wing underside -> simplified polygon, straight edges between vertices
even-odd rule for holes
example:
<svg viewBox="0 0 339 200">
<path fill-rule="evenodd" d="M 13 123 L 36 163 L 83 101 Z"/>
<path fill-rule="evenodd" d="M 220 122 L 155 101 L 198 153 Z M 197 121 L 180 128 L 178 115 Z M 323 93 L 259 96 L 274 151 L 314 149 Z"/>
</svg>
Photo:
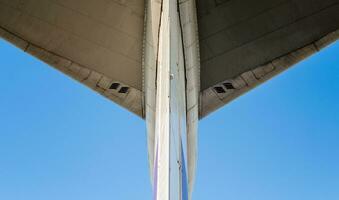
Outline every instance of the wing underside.
<svg viewBox="0 0 339 200">
<path fill-rule="evenodd" d="M 261 0 L 257 1 L 245 0 L 222 0 L 217 2 L 210 0 L 200 0 L 198 4 L 198 14 L 201 66 L 200 119 L 210 113 L 258 85 L 262 83 L 303 59 L 315 53 L 338 38 L 339 20 L 339 0 Z"/>
<path fill-rule="evenodd" d="M 144 30 L 144 1 L 97 0 L 72 1 L 62 0 L 0 0 L 0 36 L 27 52 L 77 80 L 138 115 L 144 118 L 142 61 Z M 301 60 L 318 51 L 338 38 L 339 20 L 339 0 L 262 0 L 258 1 L 244 0 L 198 0 L 197 5 L 199 33 L 200 59 L 200 119 L 249 90 L 271 78 Z"/>
<path fill-rule="evenodd" d="M 124 1 L 114 0 L 110 1 L 100 0 L 95 1 L 91 0 L 78 1 L 72 0 L 0 0 L 0 36 L 25 51 L 84 84 L 101 94 L 138 115 L 143 117 L 142 98 L 142 52 L 144 5 L 144 1 Z"/>
</svg>

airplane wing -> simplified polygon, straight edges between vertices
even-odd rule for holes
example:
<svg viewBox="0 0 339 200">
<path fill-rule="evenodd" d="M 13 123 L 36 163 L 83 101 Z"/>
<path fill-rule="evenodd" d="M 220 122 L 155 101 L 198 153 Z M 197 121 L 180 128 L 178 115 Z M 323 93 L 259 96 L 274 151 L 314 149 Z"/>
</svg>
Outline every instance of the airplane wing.
<svg viewBox="0 0 339 200">
<path fill-rule="evenodd" d="M 305 58 L 315 53 L 327 45 L 335 41 L 339 36 L 339 0 L 261 0 L 257 1 L 249 0 L 198 0 L 198 17 L 200 48 L 201 72 L 200 119 L 260 84 L 264 82 Z"/>
<path fill-rule="evenodd" d="M 188 172 L 188 184 L 191 192 L 195 169 L 198 111 L 200 119 L 305 58 L 337 40 L 339 36 L 339 0 L 181 0 L 177 1 L 147 0 L 0 0 L 0 36 L 18 47 L 85 85 L 146 120 L 148 125 L 148 135 L 150 170 L 154 163 L 156 134 L 160 134 L 163 129 L 169 133 L 169 124 L 155 128 L 167 120 L 181 133 L 187 126 Z M 185 88 L 185 101 L 181 101 L 168 94 L 168 89 L 172 84 L 170 80 L 180 80 L 185 87 L 172 88 L 183 95 L 181 88 Z M 183 67 L 185 71 L 184 79 L 180 79 L 162 68 L 162 79 L 157 77 L 159 67 L 173 68 L 167 63 L 176 63 L 178 69 Z M 187 123 L 181 123 L 181 118 L 170 116 L 169 99 L 173 99 Z M 167 105 L 157 104 L 161 99 Z M 161 171 L 167 173 L 168 169 L 164 167 Z M 167 9 L 162 10 L 165 1 Z M 162 157 L 166 156 L 167 150 L 165 150 Z M 174 49 L 168 48 L 171 43 Z M 175 148 L 183 148 L 179 144 Z"/>
<path fill-rule="evenodd" d="M 144 1 L 98 0 L 94 1 L 58 0 L 0 0 L 0 36 L 27 52 L 86 85 L 101 94 L 138 115 L 144 118 L 143 109 L 143 85 L 142 61 L 144 29 Z M 201 67 L 200 71 L 200 119 L 258 85 L 262 83 L 334 41 L 338 38 L 339 18 L 339 0 L 262 0 L 258 1 L 244 0 L 199 0 L 197 3 Z"/>
<path fill-rule="evenodd" d="M 142 56 L 143 36 L 144 4 L 142 0 L 135 1 L 107 0 L 84 1 L 68 0 L 0 0 L 0 36 L 25 51 L 91 88 L 101 94 L 138 115 L 143 117 L 142 98 Z"/>
</svg>

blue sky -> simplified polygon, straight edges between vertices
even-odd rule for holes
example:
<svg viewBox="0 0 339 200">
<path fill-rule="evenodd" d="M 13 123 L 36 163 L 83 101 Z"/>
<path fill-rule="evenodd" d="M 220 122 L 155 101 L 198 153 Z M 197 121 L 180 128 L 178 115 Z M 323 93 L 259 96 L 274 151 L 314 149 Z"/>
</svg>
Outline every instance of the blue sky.
<svg viewBox="0 0 339 200">
<path fill-rule="evenodd" d="M 145 123 L 142 120 L 43 63 L 0 40 L 1 70 L 0 89 L 1 93 L 0 104 L 0 199 L 9 200 L 71 200 L 152 199 L 152 194 L 148 171 Z M 197 177 L 193 196 L 195 200 L 217 199 L 238 200 L 339 200 L 339 42 L 323 51 L 234 101 L 201 121 L 199 127 L 199 153 Z"/>
</svg>

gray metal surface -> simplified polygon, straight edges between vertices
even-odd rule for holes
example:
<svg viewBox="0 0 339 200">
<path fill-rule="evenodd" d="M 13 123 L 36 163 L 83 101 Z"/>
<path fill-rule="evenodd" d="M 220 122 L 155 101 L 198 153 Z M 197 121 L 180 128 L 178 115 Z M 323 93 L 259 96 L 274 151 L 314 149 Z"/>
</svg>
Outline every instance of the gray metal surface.
<svg viewBox="0 0 339 200">
<path fill-rule="evenodd" d="M 259 0 L 255 1 L 249 0 L 198 0 L 198 16 L 201 63 L 201 89 L 202 91 L 220 82 L 236 77 L 245 72 L 253 69 L 257 67 L 309 44 L 321 38 L 331 32 L 339 29 L 339 0 Z"/>
<path fill-rule="evenodd" d="M 235 99 L 259 85 L 270 79 L 280 73 L 299 62 L 303 60 L 316 53 L 330 44 L 336 41 L 339 37 L 339 30 L 332 32 L 308 45 L 291 52 L 287 54 L 277 58 L 269 62 L 259 66 L 251 70 L 244 72 L 237 76 L 223 81 L 209 88 L 202 91 L 200 97 L 200 119 Z"/>
<path fill-rule="evenodd" d="M 20 48 L 86 85 L 115 102 L 143 118 L 142 97 L 142 56 L 143 36 L 144 0 L 123 1 L 115 0 L 25 0 L 0 0 L 0 36 Z M 120 84 L 115 90 L 110 87 L 113 83 Z M 124 88 L 128 88 L 123 94 Z"/>
</svg>

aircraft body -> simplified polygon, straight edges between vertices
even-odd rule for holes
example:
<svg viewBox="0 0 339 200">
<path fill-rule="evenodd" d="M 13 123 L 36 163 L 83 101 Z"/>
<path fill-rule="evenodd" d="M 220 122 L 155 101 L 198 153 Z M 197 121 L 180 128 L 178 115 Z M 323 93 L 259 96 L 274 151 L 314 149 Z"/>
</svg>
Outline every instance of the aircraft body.
<svg viewBox="0 0 339 200">
<path fill-rule="evenodd" d="M 245 93 L 337 40 L 339 36 L 339 0 L 187 0 L 7 0 L 0 0 L 0 36 L 23 50 L 83 84 L 144 119 L 146 123 L 150 174 L 154 190 L 154 200 L 180 200 L 191 199 L 196 166 L 198 121 L 209 114 Z"/>
</svg>

